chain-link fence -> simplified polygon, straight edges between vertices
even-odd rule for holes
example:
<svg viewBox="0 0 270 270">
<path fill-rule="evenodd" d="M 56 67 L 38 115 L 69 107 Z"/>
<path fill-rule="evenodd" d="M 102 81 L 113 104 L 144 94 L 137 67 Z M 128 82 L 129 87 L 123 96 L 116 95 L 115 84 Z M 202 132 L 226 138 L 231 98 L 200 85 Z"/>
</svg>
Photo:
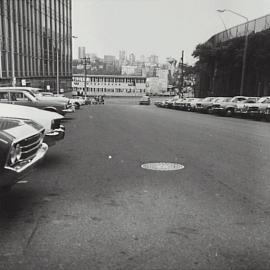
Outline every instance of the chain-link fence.
<svg viewBox="0 0 270 270">
<path fill-rule="evenodd" d="M 270 28 L 270 14 L 267 15 L 259 18 L 233 27 L 228 29 L 213 36 L 209 39 L 209 42 L 213 43 L 215 45 L 221 42 L 224 42 L 231 39 L 238 37 L 245 36 L 246 26 L 247 28 L 247 32 L 248 34 L 260 32 Z"/>
</svg>

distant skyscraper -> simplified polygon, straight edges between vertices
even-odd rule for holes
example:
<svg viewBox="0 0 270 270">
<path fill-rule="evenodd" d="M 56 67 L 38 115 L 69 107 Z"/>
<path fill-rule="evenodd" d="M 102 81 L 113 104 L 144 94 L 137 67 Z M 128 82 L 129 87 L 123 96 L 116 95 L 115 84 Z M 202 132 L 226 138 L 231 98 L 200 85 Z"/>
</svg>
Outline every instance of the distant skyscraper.
<svg viewBox="0 0 270 270">
<path fill-rule="evenodd" d="M 125 63 L 126 59 L 126 52 L 124 50 L 120 50 L 122 51 L 119 51 L 119 60 L 120 64 L 121 64 Z"/>
<path fill-rule="evenodd" d="M 86 48 L 84 47 L 79 47 L 78 50 L 78 59 L 85 58 L 86 56 Z"/>
<path fill-rule="evenodd" d="M 149 60 L 150 63 L 153 64 L 158 64 L 158 56 L 156 55 L 150 55 Z"/>
<path fill-rule="evenodd" d="M 116 57 L 111 55 L 104 55 L 104 63 L 109 65 L 113 65 L 115 63 Z"/>
<path fill-rule="evenodd" d="M 129 61 L 130 65 L 133 65 L 135 63 L 136 57 L 135 59 L 135 54 L 133 53 L 132 52 L 129 56 Z"/>
</svg>

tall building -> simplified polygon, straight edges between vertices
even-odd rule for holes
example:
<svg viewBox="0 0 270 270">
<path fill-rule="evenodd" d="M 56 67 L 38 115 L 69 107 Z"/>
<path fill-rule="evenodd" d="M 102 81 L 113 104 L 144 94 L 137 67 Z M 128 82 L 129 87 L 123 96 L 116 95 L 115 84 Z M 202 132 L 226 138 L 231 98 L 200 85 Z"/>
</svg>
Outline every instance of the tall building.
<svg viewBox="0 0 270 270">
<path fill-rule="evenodd" d="M 72 5 L 71 0 L 38 0 L 32 1 L 10 0 L 0 0 L 0 85 L 26 85 L 36 87 L 55 89 L 57 88 L 57 80 L 59 83 L 59 87 L 65 89 L 71 89 L 72 75 L 72 24 L 71 11 Z"/>
<path fill-rule="evenodd" d="M 109 55 L 104 55 L 104 63 L 108 65 L 114 65 L 115 64 L 115 60 L 116 60 L 115 56 Z"/>
<path fill-rule="evenodd" d="M 79 47 L 78 48 L 78 59 L 81 59 L 86 57 L 86 48 L 81 46 Z"/>
<path fill-rule="evenodd" d="M 150 55 L 149 59 L 149 63 L 154 64 L 158 64 L 158 56 L 156 55 Z"/>
<path fill-rule="evenodd" d="M 119 61 L 120 65 L 124 64 L 126 61 L 126 52 L 124 50 L 120 50 L 122 51 L 119 51 Z"/>
<path fill-rule="evenodd" d="M 133 53 L 132 52 L 129 56 L 129 64 L 131 65 L 135 64 L 136 58 L 135 59 L 135 54 Z"/>
</svg>

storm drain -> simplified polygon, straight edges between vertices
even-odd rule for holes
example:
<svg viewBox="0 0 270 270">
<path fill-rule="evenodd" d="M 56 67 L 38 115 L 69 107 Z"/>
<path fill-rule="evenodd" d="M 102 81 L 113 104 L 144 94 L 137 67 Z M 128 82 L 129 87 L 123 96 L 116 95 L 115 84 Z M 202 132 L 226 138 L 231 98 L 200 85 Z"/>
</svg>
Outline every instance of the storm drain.
<svg viewBox="0 0 270 270">
<path fill-rule="evenodd" d="M 160 171 L 171 171 L 184 169 L 184 166 L 180 164 L 176 163 L 170 163 L 161 162 L 157 163 L 147 163 L 140 166 L 144 169 Z"/>
</svg>

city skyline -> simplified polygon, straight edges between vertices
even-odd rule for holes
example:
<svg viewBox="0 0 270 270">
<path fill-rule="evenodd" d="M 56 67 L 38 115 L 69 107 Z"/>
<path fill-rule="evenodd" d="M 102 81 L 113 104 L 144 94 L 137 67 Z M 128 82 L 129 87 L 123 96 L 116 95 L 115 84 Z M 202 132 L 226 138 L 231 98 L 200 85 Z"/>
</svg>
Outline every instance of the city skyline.
<svg viewBox="0 0 270 270">
<path fill-rule="evenodd" d="M 117 55 L 109 54 L 105 54 L 102 56 L 101 56 L 94 52 L 89 52 L 85 46 L 78 46 L 77 56 L 76 58 L 76 53 L 73 57 L 74 60 L 80 60 L 80 59 L 85 57 L 90 58 L 94 56 L 97 58 L 103 59 L 107 57 L 107 56 L 111 56 L 113 57 L 120 62 L 124 60 L 128 62 L 133 62 L 129 60 L 132 55 L 134 58 L 134 63 L 137 62 L 155 62 L 159 63 L 158 58 L 158 56 L 154 54 L 146 55 L 137 55 L 132 52 L 128 52 L 125 50 L 120 50 Z M 163 63 L 160 64 L 164 64 L 166 61 Z"/>
<path fill-rule="evenodd" d="M 191 55 L 196 46 L 200 43 L 203 43 L 213 35 L 224 30 L 224 27 L 229 28 L 244 22 L 243 18 L 235 15 L 227 13 L 220 14 L 215 10 L 224 8 L 233 10 L 247 17 L 251 20 L 262 16 L 270 12 L 270 5 L 269 1 L 265 0 L 254 1 L 250 0 L 246 1 L 242 0 L 237 1 L 229 0 L 206 0 L 202 1 L 194 0 L 172 0 L 168 1 L 162 0 L 139 0 L 135 1 L 131 0 L 92 0 L 88 1 L 84 0 L 76 0 L 76 5 L 73 5 L 73 34 L 79 38 L 74 40 L 74 48 L 73 52 L 76 57 L 78 46 L 85 46 L 92 52 L 102 55 L 118 55 L 119 51 L 124 49 L 138 55 L 148 55 L 153 54 L 158 55 L 161 62 L 165 61 L 167 57 L 173 57 L 179 60 L 181 56 L 181 51 L 185 50 L 185 62 L 194 64 L 195 60 Z"/>
</svg>

